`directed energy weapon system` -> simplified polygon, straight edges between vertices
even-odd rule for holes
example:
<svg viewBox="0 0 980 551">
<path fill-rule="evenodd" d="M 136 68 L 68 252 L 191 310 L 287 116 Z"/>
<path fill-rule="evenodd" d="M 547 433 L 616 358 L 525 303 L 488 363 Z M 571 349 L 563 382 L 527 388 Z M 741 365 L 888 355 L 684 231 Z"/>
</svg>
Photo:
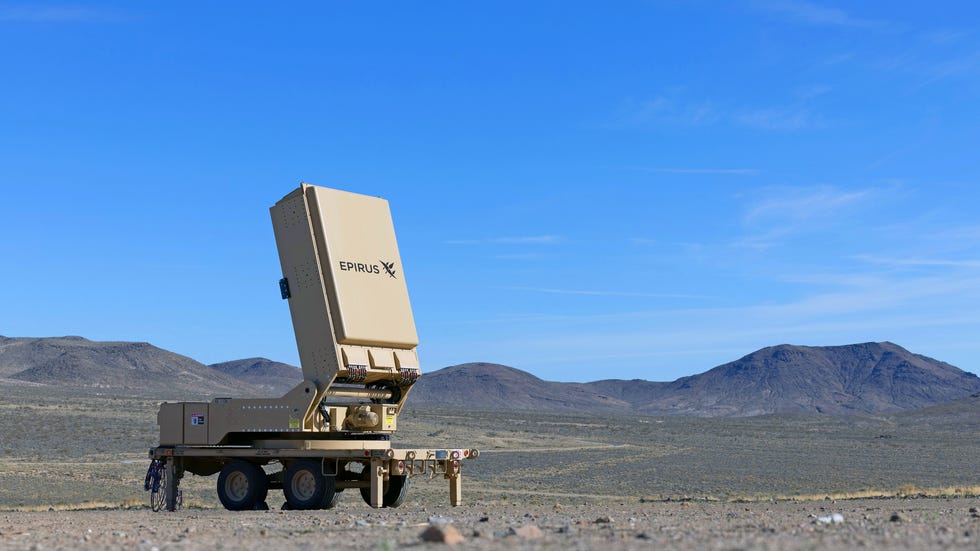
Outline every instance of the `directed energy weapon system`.
<svg viewBox="0 0 980 551">
<path fill-rule="evenodd" d="M 406 499 L 410 478 L 420 475 L 449 479 L 451 505 L 461 503 L 461 461 L 478 457 L 477 449 L 400 449 L 391 447 L 390 435 L 394 433 L 407 396 L 421 373 L 416 350 L 418 339 L 388 203 L 385 199 L 303 184 L 270 208 L 283 275 L 279 285 L 282 298 L 288 301 L 304 380 L 280 398 L 217 398 L 209 402 L 163 403 L 159 411 L 160 445 L 150 450 L 151 464 L 146 480 L 153 508 L 175 510 L 182 499 L 178 484 L 185 472 L 206 476 L 218 473 L 217 494 L 224 507 L 234 510 L 265 508 L 268 489 L 283 489 L 286 509 L 317 509 L 334 507 L 341 491 L 356 488 L 371 507 L 397 507 Z"/>
</svg>

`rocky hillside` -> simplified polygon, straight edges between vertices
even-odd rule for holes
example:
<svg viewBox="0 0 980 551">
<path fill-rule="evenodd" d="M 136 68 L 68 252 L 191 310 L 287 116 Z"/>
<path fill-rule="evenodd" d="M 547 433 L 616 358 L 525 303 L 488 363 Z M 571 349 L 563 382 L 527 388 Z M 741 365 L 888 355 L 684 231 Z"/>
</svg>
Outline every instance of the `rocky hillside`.
<svg viewBox="0 0 980 551">
<path fill-rule="evenodd" d="M 0 378 L 23 382 L 77 387 L 81 389 L 104 389 L 111 392 L 124 392 L 129 395 L 160 397 L 182 396 L 189 400 L 216 395 L 255 395 L 259 390 L 238 379 L 202 364 L 192 359 L 154 346 L 144 342 L 98 342 L 75 336 L 49 338 L 12 338 L 0 337 Z"/>
<path fill-rule="evenodd" d="M 893 413 L 944 403 L 980 392 L 980 378 L 946 363 L 912 353 L 893 343 L 884 342 L 828 347 L 782 345 L 763 349 L 703 373 L 668 382 L 654 382 L 642 380 L 606 380 L 587 383 L 555 383 L 541 380 L 511 368 L 489 364 L 466 364 L 424 374 L 411 398 L 420 402 L 449 403 L 479 409 L 530 409 L 637 412 L 648 415 L 747 416 L 775 413 L 811 413 L 832 415 Z"/>
<path fill-rule="evenodd" d="M 927 426 L 934 430 L 941 430 L 951 433 L 952 438 L 960 438 L 965 435 L 980 434 L 980 393 L 975 393 L 967 397 L 924 408 L 898 413 L 892 417 L 898 423 L 905 425 L 912 425 Z"/>
<path fill-rule="evenodd" d="M 774 413 L 796 413 L 833 415 L 895 413 L 948 403 L 980 392 L 980 378 L 941 361 L 914 354 L 891 342 L 826 347 L 784 345 L 766 348 L 703 373 L 668 382 L 637 380 L 605 380 L 586 383 L 551 382 L 511 367 L 488 363 L 469 363 L 424 373 L 409 397 L 410 407 L 446 406 L 482 410 L 533 410 L 553 412 L 612 412 L 649 415 L 748 416 Z M 25 384 L 49 384 L 123 392 L 134 395 L 190 400 L 213 396 L 280 396 L 301 381 L 301 373 L 296 367 L 262 358 L 243 359 L 206 366 L 190 358 L 142 342 L 95 342 L 79 337 L 41 338 L 0 338 L 0 379 Z"/>
<path fill-rule="evenodd" d="M 554 411 L 624 411 L 630 408 L 629 402 L 593 391 L 585 387 L 569 383 L 549 382 L 517 369 L 497 364 L 483 363 L 467 363 L 424 374 L 414 386 L 408 399 L 411 405 L 442 405 L 475 409 L 504 410 L 508 409 Z"/>
<path fill-rule="evenodd" d="M 214 364 L 208 366 L 264 391 L 264 395 L 275 396 L 284 394 L 296 386 L 303 379 L 301 370 L 295 366 L 262 358 L 250 358 Z"/>
<path fill-rule="evenodd" d="M 771 413 L 816 413 L 836 415 L 858 413 L 888 413 L 920 408 L 954 400 L 980 391 L 980 378 L 946 363 L 913 353 L 893 343 L 885 342 L 826 347 L 815 347 L 784 345 L 766 348 L 698 375 L 682 378 L 658 388 L 649 400 L 632 402 L 640 411 L 658 414 L 678 414 L 713 416 L 741 416 Z"/>
</svg>

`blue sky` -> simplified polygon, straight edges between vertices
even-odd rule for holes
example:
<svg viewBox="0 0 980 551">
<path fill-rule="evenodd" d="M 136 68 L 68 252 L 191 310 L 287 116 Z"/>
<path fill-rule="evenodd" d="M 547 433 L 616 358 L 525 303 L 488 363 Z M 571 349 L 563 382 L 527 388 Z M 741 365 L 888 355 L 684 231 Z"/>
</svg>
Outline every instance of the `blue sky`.
<svg viewBox="0 0 980 551">
<path fill-rule="evenodd" d="M 302 181 L 385 197 L 390 200 L 427 370 L 475 360 L 508 364 L 550 380 L 581 381 L 608 378 L 674 380 L 774 344 L 832 345 L 887 340 L 977 373 L 980 368 L 980 26 L 973 2 L 833 2 L 785 1 L 514 2 L 80 3 L 0 2 L 0 229 L 4 235 L 0 287 L 0 334 L 10 336 L 81 335 L 95 340 L 144 340 L 208 363 L 253 356 L 298 363 L 287 306 L 278 296 L 279 265 L 267 208 Z"/>
</svg>

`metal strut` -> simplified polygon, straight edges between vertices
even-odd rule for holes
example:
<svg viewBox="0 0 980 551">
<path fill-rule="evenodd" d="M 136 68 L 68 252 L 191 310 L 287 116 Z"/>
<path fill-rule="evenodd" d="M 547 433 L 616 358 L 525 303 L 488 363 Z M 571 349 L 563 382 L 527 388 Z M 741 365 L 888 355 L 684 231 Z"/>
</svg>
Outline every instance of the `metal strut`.
<svg viewBox="0 0 980 551">
<path fill-rule="evenodd" d="M 330 388 L 325 392 L 325 396 L 343 398 L 362 398 L 371 399 L 390 400 L 394 394 L 392 390 L 387 389 L 349 388 Z"/>
<path fill-rule="evenodd" d="M 166 461 L 166 475 L 165 473 L 166 483 L 164 488 L 165 492 L 166 509 L 172 512 L 177 510 L 181 503 L 181 493 L 179 489 L 179 483 L 183 473 L 182 465 L 178 467 L 177 463 L 179 460 L 175 457 L 169 457 Z"/>
</svg>

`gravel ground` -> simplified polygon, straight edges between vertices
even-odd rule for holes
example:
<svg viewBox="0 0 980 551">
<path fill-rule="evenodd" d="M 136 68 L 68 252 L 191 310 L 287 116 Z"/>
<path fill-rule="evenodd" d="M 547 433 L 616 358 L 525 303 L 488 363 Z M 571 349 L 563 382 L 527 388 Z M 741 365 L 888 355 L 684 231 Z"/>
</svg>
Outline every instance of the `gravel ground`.
<svg viewBox="0 0 980 551">
<path fill-rule="evenodd" d="M 341 506 L 328 512 L 277 511 L 232 512 L 216 509 L 186 509 L 173 513 L 154 513 L 144 508 L 78 511 L 0 512 L 0 549 L 34 549 L 280 549 L 345 549 L 444 548 L 446 544 L 423 541 L 421 534 L 434 524 L 451 536 L 454 528 L 462 537 L 461 547 L 472 549 L 648 549 L 665 547 L 675 549 L 980 549 L 980 498 L 920 498 L 916 499 L 873 499 L 805 502 L 787 501 L 752 503 L 688 502 L 655 502 L 612 505 L 531 505 L 474 503 L 457 508 L 437 507 L 377 511 L 356 505 Z"/>
</svg>

